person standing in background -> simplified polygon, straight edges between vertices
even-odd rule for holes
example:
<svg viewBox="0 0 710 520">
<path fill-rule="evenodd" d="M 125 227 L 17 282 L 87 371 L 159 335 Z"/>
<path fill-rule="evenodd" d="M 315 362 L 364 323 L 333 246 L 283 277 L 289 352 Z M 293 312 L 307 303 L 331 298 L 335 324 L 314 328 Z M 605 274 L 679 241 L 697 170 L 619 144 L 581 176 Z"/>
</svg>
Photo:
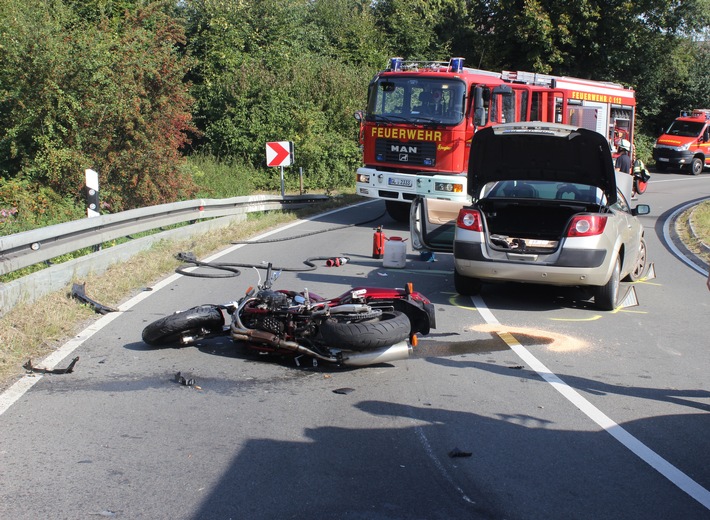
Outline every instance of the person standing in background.
<svg viewBox="0 0 710 520">
<path fill-rule="evenodd" d="M 618 149 L 620 153 L 615 162 L 615 170 L 627 174 L 632 174 L 631 167 L 632 167 L 631 160 L 629 155 L 630 149 L 630 141 L 623 139 L 619 141 Z"/>
</svg>

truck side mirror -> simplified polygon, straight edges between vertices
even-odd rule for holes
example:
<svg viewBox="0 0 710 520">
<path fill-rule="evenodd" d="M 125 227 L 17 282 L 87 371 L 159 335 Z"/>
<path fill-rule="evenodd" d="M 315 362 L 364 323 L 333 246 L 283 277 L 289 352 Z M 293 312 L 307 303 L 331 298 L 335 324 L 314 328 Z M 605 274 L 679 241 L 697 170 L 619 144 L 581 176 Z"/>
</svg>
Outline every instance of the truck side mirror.
<svg viewBox="0 0 710 520">
<path fill-rule="evenodd" d="M 363 111 L 361 110 L 357 110 L 353 115 L 356 121 L 357 121 L 360 123 L 363 121 L 364 117 Z"/>
<path fill-rule="evenodd" d="M 474 126 L 482 126 L 486 124 L 486 115 L 484 105 L 484 89 L 479 86 L 474 88 Z"/>
</svg>

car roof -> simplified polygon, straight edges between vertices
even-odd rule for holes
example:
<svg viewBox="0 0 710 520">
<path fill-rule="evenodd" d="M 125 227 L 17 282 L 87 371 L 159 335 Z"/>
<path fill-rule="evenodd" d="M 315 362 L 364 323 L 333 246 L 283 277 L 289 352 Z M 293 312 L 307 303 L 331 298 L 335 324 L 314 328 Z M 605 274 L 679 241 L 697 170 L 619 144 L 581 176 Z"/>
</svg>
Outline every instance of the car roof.
<svg viewBox="0 0 710 520">
<path fill-rule="evenodd" d="M 608 205 L 617 201 L 615 171 L 608 140 L 601 134 L 588 129 L 554 123 L 534 122 L 501 124 L 478 131 L 473 137 L 468 172 L 468 189 L 471 196 L 476 199 L 487 183 L 504 180 L 543 181 L 578 183 L 599 187 L 605 193 Z"/>
</svg>

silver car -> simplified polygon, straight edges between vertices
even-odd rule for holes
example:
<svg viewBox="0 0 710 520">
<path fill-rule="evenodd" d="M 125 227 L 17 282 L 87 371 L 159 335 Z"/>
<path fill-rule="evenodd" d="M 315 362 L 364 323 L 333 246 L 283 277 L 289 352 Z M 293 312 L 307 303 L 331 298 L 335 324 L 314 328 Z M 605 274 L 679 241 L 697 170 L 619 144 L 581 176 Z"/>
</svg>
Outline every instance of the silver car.
<svg viewBox="0 0 710 520">
<path fill-rule="evenodd" d="M 453 251 L 455 268 L 454 279 L 457 292 L 464 295 L 478 294 L 484 282 L 506 281 L 565 286 L 586 286 L 591 287 L 597 308 L 610 310 L 616 307 L 621 279 L 635 281 L 644 274 L 647 258 L 643 227 L 637 216 L 651 212 L 648 205 L 640 204 L 632 209 L 628 203 L 632 179 L 630 175 L 615 172 L 608 142 L 601 134 L 587 129 L 551 123 L 530 122 L 505 124 L 478 131 L 473 139 L 468 174 L 468 187 L 472 205 L 422 198 L 414 201 L 411 214 L 412 243 L 414 248 L 438 251 Z"/>
</svg>

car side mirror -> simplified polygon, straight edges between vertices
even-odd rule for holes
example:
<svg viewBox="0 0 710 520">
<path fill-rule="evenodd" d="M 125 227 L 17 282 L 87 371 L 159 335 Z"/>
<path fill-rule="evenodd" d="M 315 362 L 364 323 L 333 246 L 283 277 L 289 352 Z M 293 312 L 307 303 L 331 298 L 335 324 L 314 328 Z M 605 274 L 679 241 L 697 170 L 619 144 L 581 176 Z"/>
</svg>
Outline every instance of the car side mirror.
<svg viewBox="0 0 710 520">
<path fill-rule="evenodd" d="M 650 206 L 646 204 L 640 204 L 633 208 L 632 210 L 632 214 L 635 215 L 646 215 L 650 213 Z"/>
</svg>

